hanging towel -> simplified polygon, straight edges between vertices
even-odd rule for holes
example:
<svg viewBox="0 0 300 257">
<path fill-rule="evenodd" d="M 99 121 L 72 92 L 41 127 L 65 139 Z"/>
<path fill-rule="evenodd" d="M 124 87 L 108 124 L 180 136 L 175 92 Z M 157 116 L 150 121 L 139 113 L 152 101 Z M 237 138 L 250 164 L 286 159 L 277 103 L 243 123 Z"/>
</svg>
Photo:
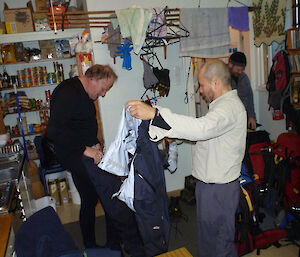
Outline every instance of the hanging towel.
<svg viewBox="0 0 300 257">
<path fill-rule="evenodd" d="M 180 11 L 180 18 L 182 23 L 190 33 L 190 36 L 186 38 L 181 38 L 180 43 L 180 56 L 189 56 L 207 58 L 212 58 L 226 56 L 228 55 L 228 46 L 230 42 L 229 30 L 228 25 L 228 13 L 226 8 L 181 8 Z"/>
<path fill-rule="evenodd" d="M 140 52 L 146 36 L 146 31 L 147 29 L 152 16 L 152 12 L 147 9 L 133 7 L 133 8 L 124 9 L 116 10 L 116 13 L 118 20 L 121 32 L 123 38 L 131 37 L 134 51 L 137 55 Z"/>
<path fill-rule="evenodd" d="M 242 7 L 229 7 L 228 10 L 228 26 L 230 26 L 235 29 L 242 31 L 249 31 L 249 24 L 248 7 L 246 6 Z"/>
<path fill-rule="evenodd" d="M 284 32 L 285 20 L 284 22 L 287 3 L 287 0 L 280 0 L 282 1 L 274 0 L 253 0 L 253 7 L 257 8 L 254 10 L 253 23 L 255 44 L 258 48 L 262 43 L 269 45 L 274 41 L 281 44 L 285 39 L 285 30 Z"/>
<path fill-rule="evenodd" d="M 291 21 L 291 11 L 290 9 L 286 9 L 285 20 L 285 26 L 284 30 L 286 31 L 291 28 L 292 28 Z"/>
<path fill-rule="evenodd" d="M 108 45 L 108 49 L 110 52 L 110 56 L 113 58 L 122 54 L 119 53 L 119 54 L 115 52 L 118 50 L 117 46 L 121 46 L 121 40 L 120 27 L 118 26 L 114 29 L 113 25 L 111 24 L 110 24 L 107 26 L 108 30 L 108 36 L 107 41 Z"/>
</svg>

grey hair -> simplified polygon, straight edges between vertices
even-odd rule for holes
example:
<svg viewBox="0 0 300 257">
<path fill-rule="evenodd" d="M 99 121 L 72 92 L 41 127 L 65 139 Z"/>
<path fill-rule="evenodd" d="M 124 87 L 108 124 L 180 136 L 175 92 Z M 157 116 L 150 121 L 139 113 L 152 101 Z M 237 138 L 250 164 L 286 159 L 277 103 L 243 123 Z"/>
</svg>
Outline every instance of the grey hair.
<svg viewBox="0 0 300 257">
<path fill-rule="evenodd" d="M 85 76 L 88 78 L 93 78 L 97 80 L 105 79 L 109 78 L 113 78 L 114 80 L 115 81 L 118 77 L 111 67 L 108 65 L 104 65 L 96 64 L 92 66 L 85 72 Z"/>
</svg>

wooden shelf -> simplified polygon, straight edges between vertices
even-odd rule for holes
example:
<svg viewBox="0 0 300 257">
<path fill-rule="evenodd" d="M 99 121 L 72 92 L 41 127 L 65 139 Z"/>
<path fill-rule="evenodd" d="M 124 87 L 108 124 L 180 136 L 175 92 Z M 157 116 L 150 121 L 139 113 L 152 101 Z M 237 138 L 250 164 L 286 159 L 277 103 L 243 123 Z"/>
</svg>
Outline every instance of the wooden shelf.
<svg viewBox="0 0 300 257">
<path fill-rule="evenodd" d="M 23 135 L 25 136 L 28 136 L 39 135 L 43 133 L 44 132 L 37 132 L 33 133 L 29 133 Z M 11 138 L 17 138 L 22 137 L 22 135 L 11 135 Z"/>
<path fill-rule="evenodd" d="M 42 108 L 40 109 L 28 110 L 24 110 L 20 112 L 22 113 L 33 112 L 43 111 L 46 111 L 50 109 L 51 108 Z M 3 114 L 4 116 L 12 114 L 18 114 L 18 112 L 6 112 L 8 113 L 3 112 Z"/>
<path fill-rule="evenodd" d="M 10 231 L 12 220 L 12 213 L 7 213 L 9 214 L 4 214 L 0 215 L 0 235 L 1 233 L 0 242 L 0 256 L 5 256 L 5 253 L 7 245 L 9 238 Z"/>
<path fill-rule="evenodd" d="M 3 64 L 4 66 L 11 65 L 26 64 L 39 63 L 41 62 L 60 61 L 75 59 L 75 56 L 71 57 L 59 58 L 45 59 L 35 60 L 27 62 L 21 62 L 9 63 Z"/>
<path fill-rule="evenodd" d="M 72 38 L 77 36 L 81 34 L 84 29 L 82 28 L 76 29 L 67 29 L 63 31 L 60 30 L 55 33 L 54 31 L 50 31 L 30 32 L 25 33 L 5 34 L 0 36 L 0 44 L 14 43 L 19 42 L 31 41 L 44 40 L 55 39 Z"/>
<path fill-rule="evenodd" d="M 29 88 L 44 87 L 56 85 L 60 84 L 58 83 L 55 83 L 51 84 L 47 84 L 37 85 L 26 87 L 17 87 L 17 90 L 21 90 Z M 14 89 L 10 87 L 8 88 L 2 88 L 0 91 L 13 90 L 14 90 Z"/>
<path fill-rule="evenodd" d="M 292 49 L 287 49 L 288 53 L 291 54 L 300 53 L 300 48 L 296 48 Z"/>
</svg>

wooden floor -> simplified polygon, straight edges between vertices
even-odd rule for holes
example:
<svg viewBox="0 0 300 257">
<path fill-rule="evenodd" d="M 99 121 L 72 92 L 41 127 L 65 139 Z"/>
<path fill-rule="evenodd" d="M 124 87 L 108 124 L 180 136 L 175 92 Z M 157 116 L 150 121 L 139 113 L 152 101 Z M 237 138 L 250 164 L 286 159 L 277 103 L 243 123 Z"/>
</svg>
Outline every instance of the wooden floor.
<svg viewBox="0 0 300 257">
<path fill-rule="evenodd" d="M 261 250 L 259 255 L 256 254 L 256 250 L 251 253 L 243 256 L 248 257 L 252 257 L 256 256 L 263 257 L 298 257 L 299 255 L 299 247 L 298 247 L 295 245 L 288 245 L 284 246 L 285 242 L 281 241 L 281 244 L 283 244 L 283 246 L 279 248 L 277 248 L 274 246 L 272 246 L 264 250 Z"/>
<path fill-rule="evenodd" d="M 56 206 L 56 210 L 59 217 L 63 225 L 64 224 L 79 221 L 79 217 L 80 205 L 70 203 L 59 206 Z M 96 207 L 96 217 L 104 215 L 104 212 L 99 202 Z"/>
<path fill-rule="evenodd" d="M 284 245 L 287 244 L 283 241 L 280 242 L 283 246 L 279 248 L 272 246 L 266 249 L 260 251 L 260 255 L 256 255 L 256 250 L 249 254 L 243 256 L 248 257 L 258 257 L 256 256 L 263 257 L 298 257 L 299 252 L 299 248 L 297 246 L 293 245 Z M 80 205 L 78 205 L 71 203 L 66 204 L 61 206 L 57 206 L 57 212 L 60 218 L 62 223 L 65 224 L 78 221 L 79 219 L 79 215 Z M 104 212 L 100 203 L 98 203 L 96 209 L 96 217 L 104 215 Z M 179 192 L 173 192 L 169 193 L 169 196 L 177 196 Z M 172 256 L 187 256 L 185 255 L 169 255 Z M 169 252 L 173 254 L 175 253 L 178 254 L 177 252 Z"/>
</svg>

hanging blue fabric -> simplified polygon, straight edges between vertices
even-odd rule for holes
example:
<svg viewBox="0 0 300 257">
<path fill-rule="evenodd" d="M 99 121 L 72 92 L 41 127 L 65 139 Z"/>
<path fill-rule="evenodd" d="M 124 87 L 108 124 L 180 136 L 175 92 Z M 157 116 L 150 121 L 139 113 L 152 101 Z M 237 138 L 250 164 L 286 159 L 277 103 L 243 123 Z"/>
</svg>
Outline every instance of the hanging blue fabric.
<svg viewBox="0 0 300 257">
<path fill-rule="evenodd" d="M 131 47 L 131 42 L 126 40 L 125 38 L 122 46 L 118 46 L 119 51 L 115 51 L 115 54 L 121 54 L 120 56 L 123 60 L 122 68 L 123 67 L 125 69 L 130 70 L 132 69 L 131 62 L 131 56 L 130 52 L 132 51 L 133 47 Z"/>
</svg>

